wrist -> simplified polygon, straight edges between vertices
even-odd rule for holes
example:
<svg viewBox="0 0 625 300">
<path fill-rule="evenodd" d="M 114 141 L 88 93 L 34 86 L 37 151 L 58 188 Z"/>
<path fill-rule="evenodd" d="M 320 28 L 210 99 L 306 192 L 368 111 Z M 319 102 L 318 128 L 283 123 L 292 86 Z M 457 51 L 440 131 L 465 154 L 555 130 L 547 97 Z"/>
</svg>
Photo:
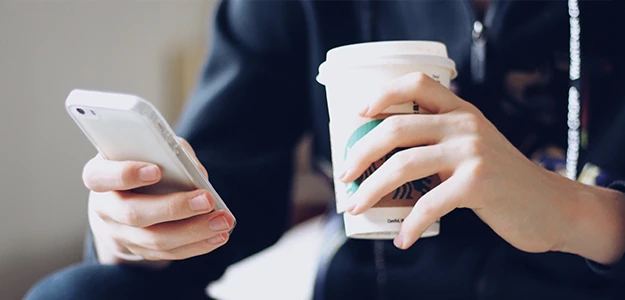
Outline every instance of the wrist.
<svg viewBox="0 0 625 300">
<path fill-rule="evenodd" d="M 578 255 L 603 265 L 610 265 L 619 261 L 625 252 L 625 197 L 622 192 L 600 187 L 587 185 L 565 179 L 570 182 L 566 184 L 568 192 L 563 194 L 569 197 L 563 203 L 567 205 L 572 205 L 568 228 L 560 251 Z"/>
</svg>

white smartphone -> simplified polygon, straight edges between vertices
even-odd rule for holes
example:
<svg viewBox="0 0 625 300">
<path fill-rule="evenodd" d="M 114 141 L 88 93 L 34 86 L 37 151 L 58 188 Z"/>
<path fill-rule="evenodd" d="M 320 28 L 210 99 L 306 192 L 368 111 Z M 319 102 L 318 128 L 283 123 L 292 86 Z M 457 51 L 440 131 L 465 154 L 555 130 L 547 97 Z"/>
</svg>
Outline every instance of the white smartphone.
<svg viewBox="0 0 625 300">
<path fill-rule="evenodd" d="M 178 140 L 174 132 L 159 112 L 151 103 L 134 95 L 75 89 L 71 92 L 66 100 L 66 108 L 69 114 L 98 151 L 106 159 L 117 161 L 138 161 L 154 163 L 160 167 L 162 172 L 162 178 L 158 183 L 133 190 L 133 192 L 148 194 L 161 194 L 199 189 L 205 189 L 212 194 L 215 204 L 215 209 L 231 212 L 197 165 L 192 157 Z"/>
</svg>

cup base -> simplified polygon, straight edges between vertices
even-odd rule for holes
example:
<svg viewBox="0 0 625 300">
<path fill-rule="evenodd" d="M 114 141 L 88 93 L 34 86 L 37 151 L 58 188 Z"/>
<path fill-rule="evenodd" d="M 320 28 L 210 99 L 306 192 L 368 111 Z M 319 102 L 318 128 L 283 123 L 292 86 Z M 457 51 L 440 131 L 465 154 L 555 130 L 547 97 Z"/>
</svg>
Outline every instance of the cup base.
<svg viewBox="0 0 625 300">
<path fill-rule="evenodd" d="M 372 208 L 357 216 L 346 213 L 343 214 L 345 229 L 347 237 L 357 239 L 365 239 L 388 240 L 394 239 L 399 232 L 401 224 L 406 216 L 408 216 L 413 207 L 383 207 L 381 208 Z M 436 220 L 422 235 L 421 238 L 435 236 L 439 234 L 440 230 L 440 221 Z"/>
</svg>

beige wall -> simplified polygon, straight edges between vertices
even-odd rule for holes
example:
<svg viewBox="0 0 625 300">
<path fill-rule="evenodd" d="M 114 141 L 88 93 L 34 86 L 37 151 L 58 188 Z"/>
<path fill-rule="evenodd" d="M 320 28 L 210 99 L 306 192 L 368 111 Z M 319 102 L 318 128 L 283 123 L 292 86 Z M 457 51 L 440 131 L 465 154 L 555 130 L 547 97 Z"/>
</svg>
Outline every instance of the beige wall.
<svg viewBox="0 0 625 300">
<path fill-rule="evenodd" d="M 79 259 L 83 233 L 86 227 L 86 191 L 80 183 L 81 166 L 96 153 L 65 113 L 63 104 L 66 96 L 72 88 L 99 89 L 135 93 L 153 102 L 171 122 L 177 114 L 181 96 L 181 68 L 180 53 L 188 49 L 196 49 L 203 43 L 214 1 L 171 0 L 167 1 L 77 1 L 32 1 L 0 0 L 0 146 L 0 261 L 0 294 L 2 299 L 19 299 L 32 282 L 50 271 Z"/>
</svg>

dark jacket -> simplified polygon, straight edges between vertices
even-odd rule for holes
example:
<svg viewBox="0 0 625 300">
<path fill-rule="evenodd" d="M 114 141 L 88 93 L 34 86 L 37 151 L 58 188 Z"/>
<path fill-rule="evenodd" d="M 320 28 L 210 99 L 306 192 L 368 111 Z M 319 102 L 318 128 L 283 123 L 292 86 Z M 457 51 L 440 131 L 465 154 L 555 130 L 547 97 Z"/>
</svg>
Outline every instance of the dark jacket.
<svg viewBox="0 0 625 300">
<path fill-rule="evenodd" d="M 482 84 L 471 74 L 470 57 L 472 25 L 476 17 L 468 1 L 345 1 L 293 1 L 224 1 L 218 5 L 210 53 L 194 95 L 181 118 L 177 133 L 189 140 L 210 174 L 210 179 L 237 218 L 238 224 L 227 245 L 210 254 L 174 263 L 168 272 L 185 278 L 199 288 L 220 277 L 227 266 L 274 243 L 288 227 L 289 219 L 294 147 L 305 132 L 314 135 L 314 163 L 322 168 L 330 160 L 325 88 L 314 80 L 329 48 L 353 43 L 386 40 L 436 40 L 445 43 L 459 73 L 452 87 L 455 92 L 481 109 L 509 140 L 529 157 L 549 145 L 566 148 L 569 45 L 569 19 L 566 1 L 493 1 L 496 9 L 487 22 L 486 75 Z M 515 249 L 499 237 L 470 210 L 459 209 L 442 218 L 440 236 L 420 240 L 407 251 L 399 251 L 388 241 L 345 240 L 322 268 L 317 297 L 328 299 L 619 299 L 624 299 L 625 272 L 622 264 L 609 268 L 593 264 L 578 256 L 559 253 L 529 254 Z M 622 35 L 625 7 L 622 1 L 581 2 L 583 129 L 588 142 L 584 142 L 580 168 L 589 162 L 611 175 L 608 185 L 625 176 L 625 92 L 625 48 Z"/>
</svg>

